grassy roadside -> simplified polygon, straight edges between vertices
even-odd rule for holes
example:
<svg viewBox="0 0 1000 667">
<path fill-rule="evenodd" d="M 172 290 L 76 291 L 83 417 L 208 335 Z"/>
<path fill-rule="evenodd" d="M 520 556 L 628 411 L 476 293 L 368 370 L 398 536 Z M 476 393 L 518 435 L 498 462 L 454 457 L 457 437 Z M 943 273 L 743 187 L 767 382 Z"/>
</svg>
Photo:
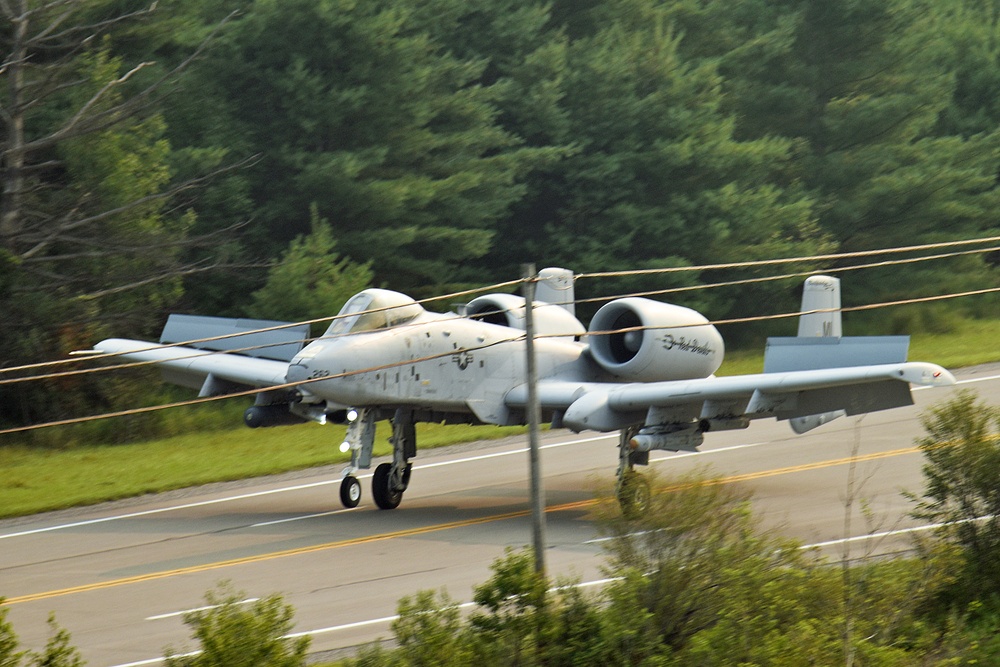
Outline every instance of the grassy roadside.
<svg viewBox="0 0 1000 667">
<path fill-rule="evenodd" d="M 186 487 L 199 484 L 239 479 L 347 461 L 335 446 L 343 439 L 344 427 L 303 425 L 254 430 L 238 426 L 147 442 L 124 445 L 95 445 L 56 449 L 33 448 L 16 445 L 0 445 L 0 517 L 10 517 Z M 951 369 L 1000 360 L 1000 351 L 997 344 L 1000 321 L 969 321 L 952 333 L 915 336 L 911 344 L 910 359 L 935 362 Z M 481 439 L 503 437 L 524 431 L 520 428 L 448 426 L 420 424 L 417 437 L 423 448 Z M 727 375 L 761 372 L 762 353 L 737 351 L 728 355 L 721 373 Z M 388 430 L 381 430 L 376 439 L 376 454 L 388 453 Z"/>
<path fill-rule="evenodd" d="M 330 464 L 347 463 L 349 455 L 341 453 L 337 446 L 343 440 L 345 427 L 308 424 L 254 430 L 240 426 L 133 444 L 79 446 L 66 449 L 35 448 L 17 445 L 0 446 L 0 519 L 136 496 L 213 482 L 230 481 Z M 523 432 L 523 427 L 478 427 L 419 424 L 418 440 L 423 448 L 508 436 Z M 390 432 L 384 423 L 379 425 L 375 449 L 376 456 L 392 452 L 387 442 Z"/>
</svg>

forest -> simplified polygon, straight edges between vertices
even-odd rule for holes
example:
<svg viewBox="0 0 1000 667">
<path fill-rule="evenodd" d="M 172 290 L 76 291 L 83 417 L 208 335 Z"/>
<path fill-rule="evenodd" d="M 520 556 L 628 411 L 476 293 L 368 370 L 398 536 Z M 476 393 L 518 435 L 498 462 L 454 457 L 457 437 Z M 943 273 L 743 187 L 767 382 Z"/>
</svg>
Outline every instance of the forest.
<svg viewBox="0 0 1000 667">
<path fill-rule="evenodd" d="M 107 336 L 155 337 L 169 312 L 300 320 L 334 314 L 348 295 L 371 284 L 422 297 L 518 278 L 522 262 L 591 272 L 678 267 L 835 253 L 999 236 L 997 173 L 1000 165 L 1000 0 L 171 0 L 0 0 L 0 368 L 60 358 Z M 870 303 L 998 287 L 1000 252 L 981 249 L 941 260 L 855 271 L 845 281 L 845 301 Z M 0 386 L 0 424 L 16 425 L 117 408 L 126 393 L 133 404 L 142 385 L 123 393 L 121 380 L 62 380 Z M 700 291 L 677 300 L 720 318 L 794 310 L 796 281 Z M 767 275 L 769 267 L 611 278 L 589 287 L 591 297 Z M 995 295 L 948 303 L 947 317 L 995 316 L 998 302 Z M 933 323 L 934 312 L 872 316 L 869 327 L 887 329 Z M 781 270 L 836 270 L 837 260 L 803 260 Z"/>
</svg>

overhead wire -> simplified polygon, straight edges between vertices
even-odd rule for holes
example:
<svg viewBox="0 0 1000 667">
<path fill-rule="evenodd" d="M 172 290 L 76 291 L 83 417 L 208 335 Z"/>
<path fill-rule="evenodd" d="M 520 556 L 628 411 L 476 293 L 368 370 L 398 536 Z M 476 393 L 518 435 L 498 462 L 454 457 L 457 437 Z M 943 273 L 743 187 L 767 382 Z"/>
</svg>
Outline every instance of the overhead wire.
<svg viewBox="0 0 1000 667">
<path fill-rule="evenodd" d="M 895 254 L 909 252 L 914 252 L 981 243 L 991 243 L 1000 241 L 1000 236 L 988 237 L 906 246 L 841 253 L 820 254 L 800 257 L 767 259 L 690 266 L 667 267 L 652 269 L 640 269 L 604 272 L 581 273 L 574 276 L 578 281 L 593 278 L 600 278 L 651 275 L 685 272 L 759 267 L 793 263 L 827 261 L 865 257 L 883 254 Z"/>
<path fill-rule="evenodd" d="M 270 332 L 308 324 L 337 320 L 342 318 L 391 310 L 392 306 L 296 323 L 285 323 L 275 326 L 175 343 L 161 344 L 127 352 L 89 355 L 75 359 L 59 361 L 68 362 L 90 359 L 108 360 L 128 354 L 174 347 L 195 347 L 200 344 L 238 337 Z M 777 275 L 636 292 L 575 300 L 573 304 L 598 303 L 625 297 L 658 296 L 719 288 L 780 281 L 814 275 L 817 271 L 802 271 Z M 106 366 L 11 378 L 0 378 L 0 386 L 33 381 L 57 379 L 161 364 L 162 359 L 130 362 Z M 827 269 L 822 272 L 833 274 L 865 269 L 878 268 L 999 251 L 1000 245 L 986 248 L 891 260 Z M 223 349 L 201 348 L 186 357 L 174 357 L 171 361 L 195 358 L 216 352 L 239 354 L 289 344 L 297 341 L 283 341 Z M 471 294 L 520 284 L 523 280 L 513 281 L 416 301 L 419 304 L 466 296 Z M 303 343 L 336 338 L 345 334 L 332 335 L 325 334 L 318 337 L 304 339 Z M 550 305 L 568 305 L 556 301 Z M 400 329 L 413 325 L 403 324 Z M 454 319 L 463 319 L 458 315 L 454 315 Z"/>
<path fill-rule="evenodd" d="M 297 388 L 309 384 L 408 366 L 413 364 L 477 351 L 508 342 L 516 342 L 525 338 L 525 333 L 502 339 L 479 346 L 452 349 L 444 352 L 343 373 L 332 373 L 326 376 L 230 393 L 219 396 L 201 397 L 194 399 L 101 414 L 9 428 L 0 430 L 0 435 L 19 433 L 52 427 L 86 423 L 105 419 L 136 415 L 180 407 L 191 406 L 228 399 L 255 395 L 263 391 L 278 391 Z M 804 315 L 837 312 L 854 312 L 988 294 L 1000 293 L 1000 287 L 996 287 L 925 297 L 921 297 L 847 307 L 798 311 L 768 315 L 733 318 L 665 327 L 634 327 L 603 331 L 588 331 L 587 335 L 601 335 L 668 328 L 695 327 L 709 325 L 724 325 L 793 318 Z M 566 334 L 541 334 L 535 338 L 567 338 Z"/>
<path fill-rule="evenodd" d="M 155 344 L 144 350 L 135 350 L 125 353 L 92 354 L 87 352 L 71 358 L 0 368 L 0 374 L 32 370 L 76 363 L 98 358 L 107 359 L 140 351 L 173 347 L 195 347 L 196 345 L 244 336 L 270 332 L 333 321 L 361 314 L 369 314 L 393 309 L 393 306 L 340 315 L 335 315 L 295 322 L 282 323 L 271 326 L 215 336 L 207 337 L 172 343 Z M 415 303 L 422 304 L 458 298 L 486 291 L 503 289 L 521 284 L 524 279 L 519 279 L 418 300 Z M 279 346 L 287 343 L 280 342 L 239 348 L 242 351 Z"/>
<path fill-rule="evenodd" d="M 840 267 L 825 268 L 820 270 L 802 271 L 771 276 L 756 277 L 718 282 L 642 291 L 614 296 L 594 297 L 574 300 L 574 304 L 599 303 L 627 296 L 631 297 L 635 296 L 642 297 L 684 293 L 724 287 L 729 287 L 780 281 L 811 276 L 820 272 L 824 274 L 838 274 L 852 271 L 893 266 L 1000 251 L 1000 245 L 991 247 L 932 255 L 883 261 Z"/>
<path fill-rule="evenodd" d="M 26 370 L 60 364 L 77 362 L 87 358 L 107 360 L 128 354 L 174 347 L 196 347 L 200 344 L 238 337 L 274 331 L 317 323 L 334 321 L 340 318 L 391 310 L 393 306 L 342 315 L 329 316 L 301 322 L 278 324 L 274 326 L 173 343 L 153 344 L 146 348 L 122 352 L 90 355 L 83 357 L 5 369 L 0 371 Z M 810 275 L 816 271 L 803 271 L 794 273 L 656 290 L 578 300 L 574 303 L 591 303 L 611 300 L 627 296 L 648 296 L 680 293 L 714 288 L 784 280 Z M 149 360 L 92 368 L 12 378 L 0 379 L 0 386 L 37 380 L 52 379 L 160 364 L 163 360 Z M 995 247 L 871 263 L 823 270 L 826 274 L 933 260 L 995 251 L 1000 249 Z M 215 352 L 222 352 L 238 354 L 288 344 L 296 341 L 282 341 L 228 349 L 200 348 L 187 357 L 175 357 L 173 361 L 201 356 Z M 415 301 L 419 304 L 457 298 L 486 291 L 513 286 L 524 282 L 524 278 Z M 963 245 L 991 240 L 991 238 L 884 249 L 876 251 L 865 251 L 861 254 L 874 254 L 952 245 Z M 307 338 L 304 344 L 317 339 Z M 683 267 L 693 271 L 696 267 Z M 319 339 L 331 337 L 322 335 Z"/>
<path fill-rule="evenodd" d="M 732 268 L 744 268 L 810 261 L 822 261 L 917 251 L 1000 241 L 1000 236 L 973 239 L 841 253 L 729 263 L 611 272 L 574 274 L 574 281 L 591 278 L 636 275 L 648 275 Z M 148 349 L 161 349 L 165 347 L 194 347 L 198 345 L 238 337 L 334 321 L 343 317 L 349 317 L 360 313 L 352 313 L 318 318 L 186 341 L 153 345 Z M 816 272 L 810 271 L 777 276 L 750 278 L 741 280 L 647 291 L 623 295 L 579 300 L 575 303 L 588 303 L 628 296 L 649 296 L 781 280 L 808 275 Z M 96 358 L 105 360 L 139 351 L 135 350 L 127 353 L 94 354 L 4 368 L 0 368 L 0 375 L 78 363 Z M 418 305 L 459 298 L 488 291 L 499 290 L 523 284 L 526 279 L 523 278 L 417 300 Z M 822 269 L 828 273 L 931 260 L 967 254 L 993 252 L 1000 248 L 993 247 L 957 253 L 905 259 L 852 267 L 838 267 Z M 0 380 L 0 385 L 59 376 L 56 374 Z M 276 346 L 283 343 L 271 343 L 263 345 L 233 349 L 232 352 L 242 352 Z M 119 366 L 103 367 L 68 373 L 100 372 L 130 365 L 123 364 Z M 379 311 L 375 309 L 364 313 Z"/>
<path fill-rule="evenodd" d="M 1000 241 L 1000 236 L 975 239 L 803 257 L 720 264 L 615 272 L 576 274 L 573 279 L 630 275 L 645 275 L 714 269 L 765 266 L 804 261 L 819 261 L 918 251 Z M 341 318 L 393 309 L 386 307 L 292 323 L 282 323 L 274 326 L 194 340 L 158 345 L 128 352 L 105 354 L 0 369 L 0 373 L 30 370 L 96 358 L 103 360 L 143 351 L 175 347 L 185 347 L 237 337 L 332 321 Z M 206 397 L 162 405 L 1 430 L 0 435 L 48 427 L 103 419 L 257 394 L 262 390 L 278 390 L 310 383 L 306 381 L 249 390 L 220 396 Z M 629 296 L 660 295 L 721 287 L 782 280 L 813 274 L 817 271 L 810 271 L 633 293 Z M 823 269 L 824 273 L 835 273 L 998 251 L 1000 246 L 958 252 Z M 850 312 L 1000 292 L 1000 287 L 842 308 L 839 312 Z M 158 364 L 163 362 L 156 360 L 125 363 L 102 367 L 14 378 L 0 379 L 0 385 L 35 380 L 55 378 Z M 417 300 L 418 304 L 443 301 L 519 285 L 536 277 L 519 279 Z M 708 324 L 734 324 L 796 317 L 809 313 L 794 312 L 778 314 L 714 320 Z M 289 343 L 283 342 L 223 350 L 199 349 L 189 357 L 201 356 L 215 352 L 237 353 Z M 388 365 L 386 369 L 476 350 L 480 348 L 468 348 Z M 583 303 L 619 298 L 624 295 L 576 301 Z M 380 367 L 356 371 L 350 374 L 376 372 Z M 512 341 L 524 338 L 523 334 L 498 342 Z M 611 332 L 588 332 L 589 336 Z M 327 380 L 337 376 L 316 379 Z"/>
</svg>

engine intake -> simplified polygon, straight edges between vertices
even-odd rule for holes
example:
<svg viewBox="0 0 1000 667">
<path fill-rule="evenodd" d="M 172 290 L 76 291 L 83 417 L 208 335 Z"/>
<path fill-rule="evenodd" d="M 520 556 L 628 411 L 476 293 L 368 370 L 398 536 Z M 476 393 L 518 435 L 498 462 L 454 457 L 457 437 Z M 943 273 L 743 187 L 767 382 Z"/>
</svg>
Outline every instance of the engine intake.
<svg viewBox="0 0 1000 667">
<path fill-rule="evenodd" d="M 523 297 L 510 294 L 490 294 L 475 298 L 465 307 L 464 315 L 472 319 L 520 330 L 525 330 L 525 301 Z M 587 330 L 573 315 L 563 308 L 553 304 L 537 301 L 534 305 L 533 313 L 536 333 L 540 335 L 561 336 L 582 336 Z"/>
<path fill-rule="evenodd" d="M 721 335 L 701 314 L 688 308 L 637 297 L 614 300 L 602 307 L 591 321 L 589 337 L 591 356 L 604 370 L 622 379 L 646 382 L 650 381 L 679 380 L 707 377 L 716 371 L 723 361 L 724 345 Z"/>
</svg>

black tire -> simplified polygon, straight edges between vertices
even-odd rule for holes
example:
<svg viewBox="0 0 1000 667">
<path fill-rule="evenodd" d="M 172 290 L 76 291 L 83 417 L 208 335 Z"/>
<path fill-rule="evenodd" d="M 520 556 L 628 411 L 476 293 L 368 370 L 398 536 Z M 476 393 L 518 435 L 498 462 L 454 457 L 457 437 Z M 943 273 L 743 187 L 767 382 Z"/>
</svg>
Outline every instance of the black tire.
<svg viewBox="0 0 1000 667">
<path fill-rule="evenodd" d="M 402 491 L 397 491 L 391 490 L 389 485 L 391 464 L 387 463 L 381 463 L 374 471 L 372 483 L 372 491 L 375 502 L 378 507 L 385 510 L 394 509 L 400 504 L 403 495 Z"/>
<path fill-rule="evenodd" d="M 340 499 L 345 508 L 354 508 L 358 506 L 362 493 L 361 486 L 358 480 L 353 475 L 349 475 L 344 478 L 340 487 Z"/>
<path fill-rule="evenodd" d="M 649 483 L 642 474 L 632 471 L 628 471 L 618 484 L 617 495 L 623 515 L 628 519 L 635 519 L 641 516 L 649 507 L 651 492 Z"/>
</svg>

